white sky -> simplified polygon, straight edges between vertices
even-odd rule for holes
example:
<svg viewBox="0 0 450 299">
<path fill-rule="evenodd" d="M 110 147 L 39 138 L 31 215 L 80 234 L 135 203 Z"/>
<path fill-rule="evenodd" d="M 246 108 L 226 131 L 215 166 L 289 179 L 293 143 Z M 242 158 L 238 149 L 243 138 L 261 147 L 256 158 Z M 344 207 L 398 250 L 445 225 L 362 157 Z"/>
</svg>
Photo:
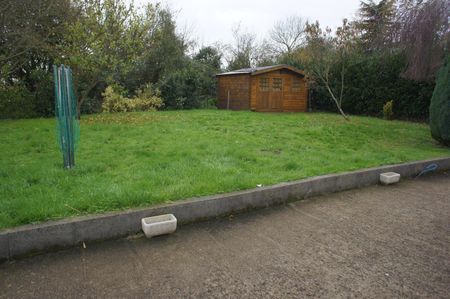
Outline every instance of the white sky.
<svg viewBox="0 0 450 299">
<path fill-rule="evenodd" d="M 200 45 L 207 45 L 218 41 L 222 43 L 228 43 L 232 41 L 232 27 L 240 23 L 241 28 L 245 31 L 257 34 L 258 38 L 265 38 L 275 22 L 288 16 L 297 15 L 311 21 L 318 20 L 322 27 L 328 26 L 334 29 L 341 24 L 343 18 L 353 19 L 361 1 L 357 0 L 163 0 L 163 3 L 167 3 L 171 8 L 177 12 L 177 22 L 178 26 L 190 28 L 192 34 L 198 41 Z M 150 1 L 149 0 L 135 0 L 135 4 L 140 5 Z"/>
</svg>

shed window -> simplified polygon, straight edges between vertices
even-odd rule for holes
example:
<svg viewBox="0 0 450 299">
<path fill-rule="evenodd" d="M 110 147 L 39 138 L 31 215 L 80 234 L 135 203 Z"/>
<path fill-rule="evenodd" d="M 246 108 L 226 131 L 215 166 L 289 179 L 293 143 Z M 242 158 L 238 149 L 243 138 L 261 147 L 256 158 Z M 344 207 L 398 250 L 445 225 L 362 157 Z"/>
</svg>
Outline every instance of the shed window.
<svg viewBox="0 0 450 299">
<path fill-rule="evenodd" d="M 259 81 L 259 87 L 261 91 L 268 91 L 270 87 L 269 84 L 269 78 L 260 78 Z"/>
<path fill-rule="evenodd" d="M 292 91 L 297 92 L 299 92 L 301 88 L 301 80 L 298 78 L 293 78 L 292 87 Z"/>
<path fill-rule="evenodd" d="M 274 91 L 281 91 L 282 89 L 282 78 L 273 78 L 272 89 Z"/>
</svg>

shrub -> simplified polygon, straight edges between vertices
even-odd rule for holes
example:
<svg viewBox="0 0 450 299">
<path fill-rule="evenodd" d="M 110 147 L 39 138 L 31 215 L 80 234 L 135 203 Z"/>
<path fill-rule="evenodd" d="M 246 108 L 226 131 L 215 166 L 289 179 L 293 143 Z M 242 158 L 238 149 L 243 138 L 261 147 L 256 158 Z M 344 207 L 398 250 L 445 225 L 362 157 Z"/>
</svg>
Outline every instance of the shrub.
<svg viewBox="0 0 450 299">
<path fill-rule="evenodd" d="M 217 98 L 207 98 L 206 100 L 205 98 L 204 105 L 203 103 L 202 108 L 212 109 L 216 109 L 217 107 Z"/>
<path fill-rule="evenodd" d="M 383 107 L 383 117 L 388 120 L 391 120 L 393 116 L 393 101 L 391 100 L 386 102 Z"/>
<path fill-rule="evenodd" d="M 445 145 L 450 146 L 450 55 L 448 55 L 445 63 L 441 68 L 438 73 L 436 84 L 432 97 L 430 107 L 430 128 L 432 137 Z"/>
<path fill-rule="evenodd" d="M 159 91 L 153 89 L 151 85 L 145 86 L 138 91 L 136 97 L 130 98 L 124 96 L 125 92 L 123 88 L 117 85 L 109 85 L 102 94 L 104 98 L 103 102 L 102 107 L 103 112 L 123 112 L 146 111 L 153 111 L 161 108 L 163 104 L 162 100 L 159 96 Z"/>
<path fill-rule="evenodd" d="M 120 94 L 121 93 L 116 92 L 112 86 L 108 86 L 102 94 L 102 95 L 104 99 L 102 104 L 102 108 L 103 112 L 126 112 L 127 104 L 126 106 L 125 99 L 127 99 Z"/>
<path fill-rule="evenodd" d="M 31 91 L 34 96 L 34 103 L 35 111 L 37 116 L 46 117 L 51 117 L 55 116 L 55 97 L 53 78 L 52 74 L 46 71 L 39 69 L 31 71 L 31 82 L 33 82 L 31 87 Z"/>
<path fill-rule="evenodd" d="M 0 118 L 21 118 L 44 117 L 51 117 L 55 115 L 54 83 L 53 82 L 52 73 L 40 68 L 38 68 L 30 71 L 31 72 L 26 72 L 26 76 L 12 80 L 0 80 Z"/>
<path fill-rule="evenodd" d="M 163 102 L 160 96 L 161 92 L 157 89 L 154 89 L 152 84 L 147 84 L 139 89 L 136 96 L 132 100 L 134 104 L 136 111 L 144 111 L 155 110 L 159 109 L 163 107 Z"/>
<path fill-rule="evenodd" d="M 173 101 L 172 108 L 178 109 L 182 109 L 187 107 L 189 105 L 185 104 L 189 101 L 188 100 L 186 97 L 178 97 Z"/>
<path fill-rule="evenodd" d="M 30 118 L 38 116 L 35 110 L 34 96 L 25 86 L 21 84 L 11 85 L 4 85 L 0 83 L 0 118 Z"/>
<path fill-rule="evenodd" d="M 214 70 L 207 66 L 197 62 L 192 62 L 170 74 L 167 74 L 159 84 L 161 89 L 164 102 L 166 108 L 182 109 L 201 108 L 208 99 L 215 96 L 216 90 L 216 82 L 214 76 Z"/>
</svg>

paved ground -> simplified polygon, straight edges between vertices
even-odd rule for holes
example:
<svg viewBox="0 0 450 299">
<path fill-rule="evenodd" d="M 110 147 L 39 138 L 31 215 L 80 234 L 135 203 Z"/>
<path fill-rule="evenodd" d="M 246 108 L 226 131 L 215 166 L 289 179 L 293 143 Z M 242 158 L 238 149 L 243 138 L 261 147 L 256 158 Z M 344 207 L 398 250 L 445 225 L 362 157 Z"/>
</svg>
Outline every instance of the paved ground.
<svg viewBox="0 0 450 299">
<path fill-rule="evenodd" d="M 0 298 L 90 298 L 94 297 L 121 298 L 182 298 L 241 297 L 250 298 L 273 297 L 277 298 L 322 297 L 416 297 L 433 298 L 450 296 L 450 173 L 405 182 L 389 187 L 377 186 L 315 198 L 278 207 L 182 227 L 173 235 L 151 239 L 125 239 L 87 245 L 86 249 L 76 248 L 0 264 Z"/>
</svg>

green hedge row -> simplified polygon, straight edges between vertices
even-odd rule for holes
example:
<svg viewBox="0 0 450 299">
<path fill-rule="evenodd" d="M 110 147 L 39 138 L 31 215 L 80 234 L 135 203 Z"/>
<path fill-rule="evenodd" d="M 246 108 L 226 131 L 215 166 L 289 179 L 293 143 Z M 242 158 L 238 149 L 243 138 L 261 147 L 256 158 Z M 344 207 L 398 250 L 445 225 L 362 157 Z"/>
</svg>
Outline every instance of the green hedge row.
<svg viewBox="0 0 450 299">
<path fill-rule="evenodd" d="M 21 118 L 44 117 L 54 116 L 55 107 L 53 83 L 51 74 L 43 71 L 34 71 L 31 75 L 31 80 L 32 84 L 20 83 L 9 85 L 0 84 L 0 119 L 11 118 Z"/>
<path fill-rule="evenodd" d="M 384 55 L 370 56 L 351 64 L 347 67 L 345 75 L 345 86 L 342 107 L 346 113 L 358 115 L 382 116 L 383 106 L 388 101 L 393 100 L 393 117 L 399 119 L 419 120 L 423 121 L 428 120 L 430 100 L 432 95 L 435 83 L 431 82 L 416 82 L 402 78 L 401 74 L 405 64 L 402 55 L 398 54 L 388 54 Z M 326 90 L 322 87 L 317 87 L 312 92 L 312 108 L 315 110 L 336 111 L 334 104 Z M 336 69 L 336 76 L 332 77 L 339 77 Z M 334 84 L 338 84 L 337 80 Z"/>
</svg>

